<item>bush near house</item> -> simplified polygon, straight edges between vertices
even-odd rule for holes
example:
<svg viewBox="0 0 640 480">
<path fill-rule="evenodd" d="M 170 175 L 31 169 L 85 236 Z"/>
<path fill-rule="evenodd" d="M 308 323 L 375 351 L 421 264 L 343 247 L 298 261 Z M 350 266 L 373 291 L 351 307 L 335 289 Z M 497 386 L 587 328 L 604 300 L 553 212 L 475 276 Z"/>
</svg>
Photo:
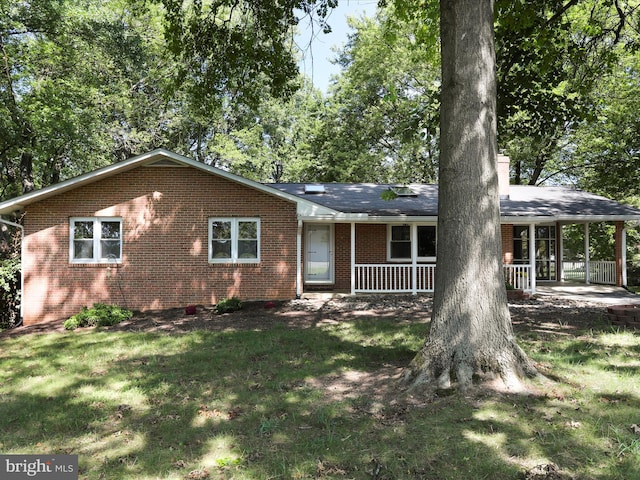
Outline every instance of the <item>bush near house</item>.
<svg viewBox="0 0 640 480">
<path fill-rule="evenodd" d="M 242 309 L 242 303 L 239 298 L 235 297 L 230 298 L 222 300 L 216 304 L 215 310 L 217 314 L 229 313 Z"/>
<path fill-rule="evenodd" d="M 5 259 L 0 261 L 0 329 L 13 327 L 19 322 L 20 288 L 20 277 L 21 265 L 19 257 Z"/>
<path fill-rule="evenodd" d="M 95 303 L 92 308 L 85 307 L 77 314 L 71 317 L 64 322 L 64 328 L 68 330 L 73 330 L 80 327 L 93 326 L 109 326 L 114 325 L 129 319 L 133 316 L 133 312 L 127 309 L 114 305 L 108 305 L 100 303 Z"/>
</svg>

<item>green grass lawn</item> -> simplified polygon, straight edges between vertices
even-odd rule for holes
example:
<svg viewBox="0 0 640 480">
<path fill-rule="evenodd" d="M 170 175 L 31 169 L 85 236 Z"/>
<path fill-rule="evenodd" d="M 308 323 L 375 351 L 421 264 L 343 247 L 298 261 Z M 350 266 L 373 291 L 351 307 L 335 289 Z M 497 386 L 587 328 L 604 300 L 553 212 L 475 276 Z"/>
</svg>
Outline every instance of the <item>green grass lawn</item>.
<svg viewBox="0 0 640 480">
<path fill-rule="evenodd" d="M 300 478 L 381 479 L 524 479 L 526 471 L 543 464 L 555 464 L 566 479 L 640 479 L 640 436 L 632 426 L 640 424 L 640 335 L 605 327 L 569 335 L 545 337 L 533 332 L 521 334 L 521 344 L 554 382 L 537 384 L 542 394 L 530 397 L 495 395 L 466 397 L 458 395 L 413 405 L 402 402 L 378 404 L 367 394 L 348 396 L 323 388 L 317 380 L 337 378 L 351 371 L 375 373 L 385 366 L 407 364 L 424 339 L 426 325 L 379 318 L 329 323 L 310 328 L 291 329 L 282 324 L 260 331 L 196 332 L 174 335 L 93 330 L 0 338 L 0 453 L 55 453 L 78 454 L 81 479 L 295 479 Z"/>
</svg>

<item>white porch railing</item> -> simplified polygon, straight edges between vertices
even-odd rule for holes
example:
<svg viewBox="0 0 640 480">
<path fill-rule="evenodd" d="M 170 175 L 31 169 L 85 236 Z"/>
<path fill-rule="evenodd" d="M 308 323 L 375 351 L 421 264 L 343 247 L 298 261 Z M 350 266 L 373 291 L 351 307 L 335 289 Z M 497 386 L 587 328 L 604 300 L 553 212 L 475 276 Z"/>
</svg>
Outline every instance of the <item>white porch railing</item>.
<svg viewBox="0 0 640 480">
<path fill-rule="evenodd" d="M 416 288 L 413 287 L 413 265 L 409 264 L 357 264 L 355 267 L 355 293 L 414 293 L 433 292 L 434 288 L 434 282 L 435 264 L 422 264 L 416 265 Z"/>
<path fill-rule="evenodd" d="M 527 292 L 532 292 L 531 275 L 531 269 L 530 265 L 516 264 L 506 264 L 502 266 L 505 278 L 505 282 L 512 286 L 515 289 Z"/>
<path fill-rule="evenodd" d="M 415 266 L 416 289 L 413 288 L 413 265 L 409 264 L 356 264 L 355 269 L 355 288 L 354 293 L 421 293 L 434 292 L 435 264 L 419 264 Z M 530 271 L 530 265 L 510 265 L 504 265 L 505 280 L 515 288 L 528 292 L 532 291 Z"/>
<path fill-rule="evenodd" d="M 616 284 L 616 261 L 589 261 L 589 283 L 612 285 Z M 572 280 L 586 282 L 586 265 L 585 261 L 562 261 L 562 275 L 564 280 Z"/>
</svg>

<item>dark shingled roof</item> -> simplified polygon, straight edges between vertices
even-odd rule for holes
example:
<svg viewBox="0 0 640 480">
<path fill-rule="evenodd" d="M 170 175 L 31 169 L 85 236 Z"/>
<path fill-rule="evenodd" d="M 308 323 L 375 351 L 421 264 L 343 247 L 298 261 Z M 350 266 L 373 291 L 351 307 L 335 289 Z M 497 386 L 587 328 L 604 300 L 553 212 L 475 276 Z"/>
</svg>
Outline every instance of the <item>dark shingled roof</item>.
<svg viewBox="0 0 640 480">
<path fill-rule="evenodd" d="M 437 216 L 438 190 L 438 185 L 410 185 L 411 189 L 418 194 L 414 197 L 398 197 L 390 201 L 380 198 L 383 192 L 389 190 L 389 185 L 365 184 L 346 184 L 332 183 L 322 184 L 325 188 L 325 193 L 319 193 L 305 194 L 305 184 L 270 184 L 268 185 L 280 190 L 303 198 L 343 213 L 364 213 L 377 216 L 384 215 Z"/>
<path fill-rule="evenodd" d="M 438 185 L 413 184 L 409 187 L 418 195 L 405 197 L 401 196 L 391 200 L 382 200 L 382 193 L 390 188 L 391 185 L 324 183 L 325 193 L 305 193 L 305 184 L 278 183 L 268 185 L 287 193 L 292 194 L 343 213 L 365 213 L 371 216 L 437 216 Z M 590 217 L 608 217 L 640 220 L 640 210 L 597 195 L 567 187 L 510 186 L 509 198 L 501 200 L 501 216 L 506 217 L 549 217 L 554 220 L 572 220 Z"/>
</svg>

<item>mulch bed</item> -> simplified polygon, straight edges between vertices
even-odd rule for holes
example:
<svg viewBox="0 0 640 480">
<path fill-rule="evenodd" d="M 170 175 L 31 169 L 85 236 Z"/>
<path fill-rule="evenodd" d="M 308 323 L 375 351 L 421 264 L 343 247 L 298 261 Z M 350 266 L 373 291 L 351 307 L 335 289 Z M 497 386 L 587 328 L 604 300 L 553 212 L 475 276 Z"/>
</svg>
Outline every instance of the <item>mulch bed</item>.
<svg viewBox="0 0 640 480">
<path fill-rule="evenodd" d="M 241 330 L 264 330 L 280 324 L 290 328 L 311 328 L 325 322 L 336 322 L 364 318 L 394 317 L 397 321 L 429 322 L 432 308 L 432 297 L 428 295 L 365 295 L 323 299 L 317 298 L 275 302 L 244 302 L 241 311 L 217 315 L 213 306 L 197 306 L 195 314 L 190 315 L 185 312 L 185 307 L 154 311 L 136 312 L 131 320 L 112 327 L 102 328 L 111 331 L 182 333 L 195 330 L 216 331 Z M 550 297 L 510 300 L 509 305 L 515 331 L 535 330 L 541 332 L 568 334 L 573 331 L 591 328 L 606 320 L 607 305 Z M 28 334 L 65 332 L 61 320 L 26 326 L 0 332 L 0 338 Z"/>
</svg>

